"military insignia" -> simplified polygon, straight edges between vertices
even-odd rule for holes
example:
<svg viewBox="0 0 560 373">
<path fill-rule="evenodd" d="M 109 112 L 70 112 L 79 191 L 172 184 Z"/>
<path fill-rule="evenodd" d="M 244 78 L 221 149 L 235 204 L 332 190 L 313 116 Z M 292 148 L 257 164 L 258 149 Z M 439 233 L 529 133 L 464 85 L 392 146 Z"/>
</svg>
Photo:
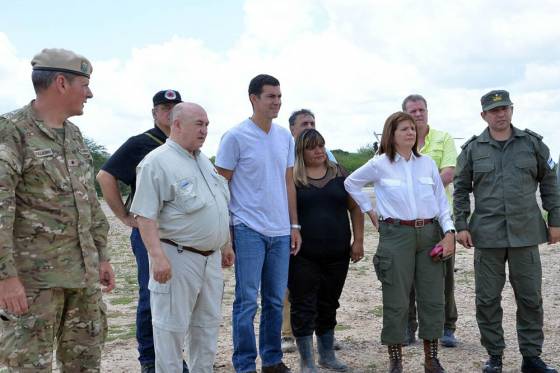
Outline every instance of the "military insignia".
<svg viewBox="0 0 560 373">
<path fill-rule="evenodd" d="M 554 169 L 555 165 L 555 163 L 553 159 L 551 158 L 553 157 L 549 157 L 549 160 L 548 158 L 547 164 L 551 170 Z"/>
<path fill-rule="evenodd" d="M 54 155 L 52 149 L 43 149 L 41 150 L 37 150 L 33 152 L 36 157 L 38 158 L 42 158 L 52 156 Z"/>
<path fill-rule="evenodd" d="M 81 72 L 87 74 L 89 66 L 87 62 L 86 61 L 82 61 L 81 64 L 80 68 Z"/>
<path fill-rule="evenodd" d="M 501 101 L 503 100 L 502 95 L 498 94 L 496 94 L 492 97 L 492 101 L 495 102 Z"/>
<path fill-rule="evenodd" d="M 79 161 L 75 159 L 69 159 L 68 162 L 68 166 L 71 167 L 77 167 L 79 165 Z"/>
<path fill-rule="evenodd" d="M 171 90 L 167 90 L 164 95 L 168 100 L 175 100 L 177 97 L 175 91 Z"/>
</svg>

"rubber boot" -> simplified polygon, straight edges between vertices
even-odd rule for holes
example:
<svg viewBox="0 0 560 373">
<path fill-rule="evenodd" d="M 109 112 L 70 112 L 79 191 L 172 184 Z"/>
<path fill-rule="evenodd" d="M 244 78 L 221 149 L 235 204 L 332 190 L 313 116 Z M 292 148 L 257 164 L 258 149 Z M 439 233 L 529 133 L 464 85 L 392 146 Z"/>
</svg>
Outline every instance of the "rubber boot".
<svg viewBox="0 0 560 373">
<path fill-rule="evenodd" d="M 300 358 L 300 373 L 317 373 L 317 369 L 315 365 L 315 361 L 313 343 L 313 337 L 311 334 L 310 336 L 298 337 L 296 339 L 296 343 Z"/>
<path fill-rule="evenodd" d="M 332 329 L 321 335 L 317 335 L 317 348 L 319 355 L 319 365 L 323 368 L 335 371 L 344 372 L 348 371 L 348 366 L 336 358 L 333 347 L 334 339 L 334 331 Z"/>
</svg>

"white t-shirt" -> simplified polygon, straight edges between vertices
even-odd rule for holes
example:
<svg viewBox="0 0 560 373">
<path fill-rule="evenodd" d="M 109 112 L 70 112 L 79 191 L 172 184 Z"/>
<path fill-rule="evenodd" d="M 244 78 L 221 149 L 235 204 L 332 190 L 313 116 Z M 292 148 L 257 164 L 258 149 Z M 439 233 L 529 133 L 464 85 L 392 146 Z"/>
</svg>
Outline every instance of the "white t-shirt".
<svg viewBox="0 0 560 373">
<path fill-rule="evenodd" d="M 233 171 L 233 175 L 230 182 L 231 198 L 229 207 L 232 217 L 231 221 L 233 225 L 242 223 L 262 234 L 269 237 L 290 235 L 290 225 L 287 192 L 285 177 L 287 169 L 294 166 L 294 141 L 289 131 L 273 123 L 268 134 L 264 131 L 249 118 L 223 134 L 216 159 L 216 166 Z"/>
</svg>

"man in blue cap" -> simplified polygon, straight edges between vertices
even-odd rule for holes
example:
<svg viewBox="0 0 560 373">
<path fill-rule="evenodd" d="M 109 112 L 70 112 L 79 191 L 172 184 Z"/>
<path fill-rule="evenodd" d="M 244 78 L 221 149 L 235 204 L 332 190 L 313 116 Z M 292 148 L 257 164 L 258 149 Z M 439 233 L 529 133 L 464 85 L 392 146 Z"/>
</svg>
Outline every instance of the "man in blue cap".
<svg viewBox="0 0 560 373">
<path fill-rule="evenodd" d="M 152 114 L 154 121 L 154 127 L 138 135 L 129 138 L 109 159 L 102 167 L 97 176 L 97 180 L 102 190 L 104 198 L 117 218 L 132 229 L 130 238 L 133 252 L 136 258 L 138 272 L 139 294 L 136 321 L 136 335 L 138 343 L 139 359 L 143 373 L 155 372 L 155 358 L 150 303 L 150 294 L 148 289 L 149 271 L 149 265 L 147 252 L 140 235 L 136 221 L 128 209 L 136 188 L 136 167 L 147 154 L 164 143 L 169 135 L 170 131 L 170 113 L 174 106 L 182 101 L 180 92 L 168 89 L 157 92 L 153 97 L 153 105 Z M 127 201 L 123 203 L 119 186 L 119 181 L 129 186 L 131 191 Z M 184 363 L 184 372 L 188 371 Z"/>
</svg>

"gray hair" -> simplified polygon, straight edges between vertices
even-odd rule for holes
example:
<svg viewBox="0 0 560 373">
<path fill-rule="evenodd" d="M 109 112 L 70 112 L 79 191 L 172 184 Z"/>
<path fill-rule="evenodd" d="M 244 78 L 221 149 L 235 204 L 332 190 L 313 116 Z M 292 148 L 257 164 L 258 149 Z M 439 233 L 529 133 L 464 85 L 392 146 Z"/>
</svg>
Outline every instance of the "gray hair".
<svg viewBox="0 0 560 373">
<path fill-rule="evenodd" d="M 402 111 L 405 112 L 406 112 L 406 104 L 411 101 L 418 102 L 416 101 L 421 101 L 425 104 L 426 110 L 427 108 L 427 102 L 425 98 L 422 95 L 418 94 L 411 94 L 404 99 L 402 103 Z"/>
<path fill-rule="evenodd" d="M 48 89 L 58 75 L 62 75 L 70 84 L 77 75 L 69 73 L 58 71 L 32 70 L 32 82 L 35 92 L 38 93 Z"/>
<path fill-rule="evenodd" d="M 291 128 L 293 125 L 294 127 L 297 116 L 302 115 L 309 115 L 313 117 L 315 120 L 315 116 L 314 113 L 307 109 L 301 109 L 296 111 L 295 111 L 290 115 L 289 120 L 289 124 Z"/>
</svg>

